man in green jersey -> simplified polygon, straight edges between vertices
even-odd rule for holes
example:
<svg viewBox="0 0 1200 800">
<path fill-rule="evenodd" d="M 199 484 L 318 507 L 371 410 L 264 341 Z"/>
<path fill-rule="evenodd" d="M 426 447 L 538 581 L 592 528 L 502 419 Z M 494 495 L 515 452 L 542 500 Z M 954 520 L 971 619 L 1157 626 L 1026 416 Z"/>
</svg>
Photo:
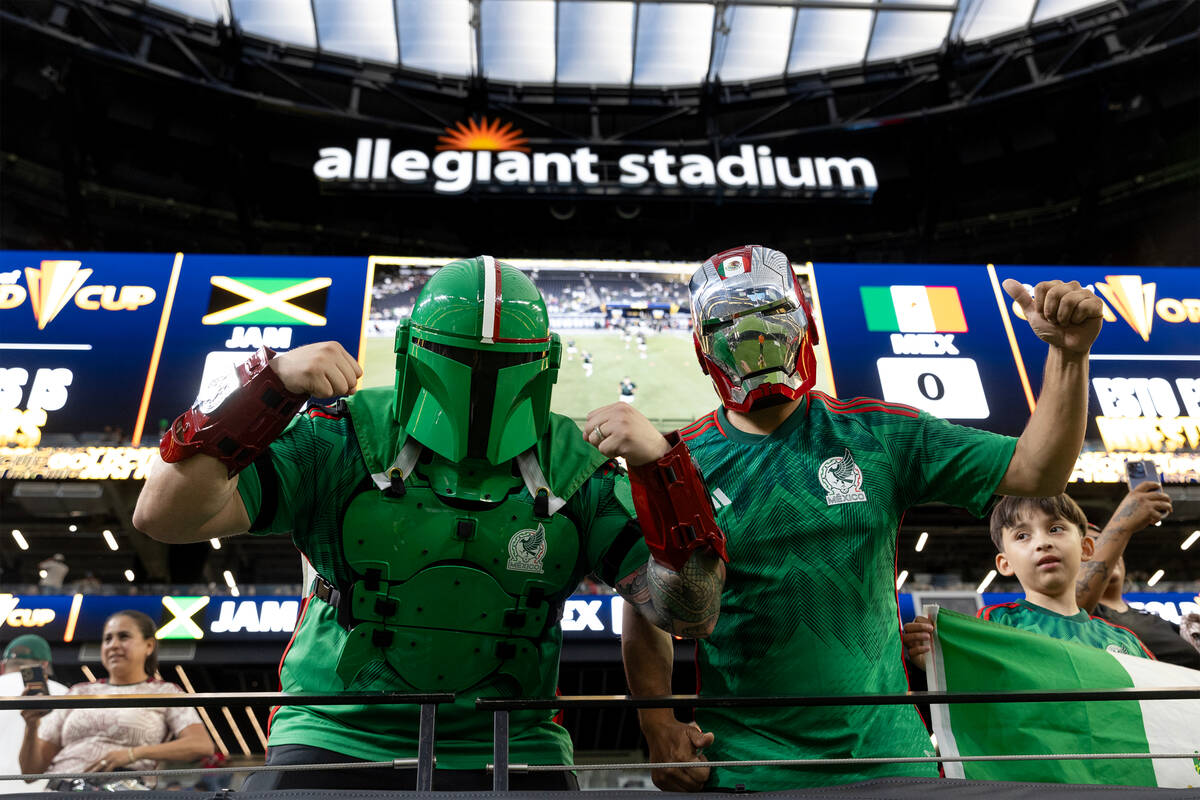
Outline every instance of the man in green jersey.
<svg viewBox="0 0 1200 800">
<path fill-rule="evenodd" d="M 1016 602 L 986 606 L 977 613 L 978 618 L 1118 653 L 1155 658 L 1132 631 L 1090 614 L 1077 604 L 1078 579 L 1085 564 L 1093 560 L 1095 541 L 1087 535 L 1088 523 L 1082 510 L 1066 493 L 1052 497 L 1005 497 L 997 504 L 990 517 L 989 530 L 998 551 L 995 568 L 1004 576 L 1016 576 L 1025 593 L 1025 598 Z M 910 660 L 924 670 L 933 627 L 927 617 L 919 616 L 904 626 L 903 638 Z"/>
<path fill-rule="evenodd" d="M 354 391 L 362 370 L 335 341 L 306 346 L 276 356 L 264 348 L 224 381 L 209 386 L 162 438 L 161 456 L 134 511 L 136 527 L 165 542 L 187 542 L 240 533 L 288 534 L 317 573 L 280 670 L 283 691 L 455 692 L 457 700 L 438 711 L 434 788 L 475 789 L 492 785 L 484 766 L 492 759 L 491 717 L 473 709 L 477 697 L 554 697 L 562 638 L 561 606 L 581 579 L 590 574 L 614 586 L 649 619 L 677 633 L 704 637 L 715 621 L 723 576 L 724 539 L 714 523 L 708 493 L 681 441 L 669 442 L 627 404 L 614 403 L 589 414 L 585 440 L 573 422 L 548 410 L 562 350 L 536 286 L 522 272 L 486 256 L 449 264 L 430 277 L 396 335 L 396 387 Z M 385 761 L 418 755 L 418 707 L 349 705 L 278 708 L 272 717 L 267 764 Z M 244 788 L 414 788 L 413 770 L 333 769 L 255 774 Z M 511 713 L 510 758 L 530 764 L 572 764 L 570 738 L 546 710 Z M 561 772 L 513 776 L 512 788 L 571 788 L 574 776 Z M 308 397 L 352 396 L 295 417 Z M 629 478 L 610 459 L 622 455 L 630 466 Z"/>
<path fill-rule="evenodd" d="M 1087 353 L 1102 324 L 1100 301 L 1076 283 L 1039 283 L 1032 296 L 1015 280 L 1004 283 L 1038 336 L 1050 345 L 1040 399 L 1023 435 L 1017 439 L 953 425 L 916 409 L 868 398 L 840 400 L 815 391 L 815 325 L 786 255 L 762 246 L 744 246 L 712 256 L 692 278 L 691 297 L 697 352 L 722 401 L 722 407 L 681 431 L 714 494 L 731 556 L 718 624 L 697 650 L 700 691 L 707 695 L 819 695 L 904 692 L 907 688 L 895 591 L 895 541 L 902 514 L 914 504 L 944 501 L 984 515 L 994 494 L 1056 495 L 1066 484 L 1084 436 L 1087 389 Z M 748 760 L 932 755 L 929 738 L 915 708 L 901 706 L 806 708 L 778 706 L 753 709 L 697 709 L 695 726 L 678 722 L 670 710 L 643 710 L 640 716 L 653 761 Z M 933 763 L 819 767 L 697 767 L 654 771 L 660 788 L 778 790 L 891 776 L 936 776 Z M 635 696 L 671 693 L 672 642 L 632 614 L 626 614 L 622 636 L 627 675 Z"/>
</svg>

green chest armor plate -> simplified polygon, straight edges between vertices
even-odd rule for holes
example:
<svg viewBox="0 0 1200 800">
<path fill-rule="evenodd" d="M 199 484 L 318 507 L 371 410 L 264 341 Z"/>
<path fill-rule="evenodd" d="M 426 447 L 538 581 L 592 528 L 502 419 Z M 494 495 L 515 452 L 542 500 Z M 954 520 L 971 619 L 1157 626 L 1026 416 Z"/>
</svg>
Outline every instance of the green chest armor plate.
<svg viewBox="0 0 1200 800">
<path fill-rule="evenodd" d="M 561 514 L 545 519 L 536 519 L 529 497 L 512 496 L 495 507 L 466 510 L 445 504 L 428 486 L 410 486 L 401 498 L 378 491 L 366 491 L 353 498 L 343 520 L 343 547 L 348 564 L 359 579 L 341 593 L 341 613 L 350 630 L 336 669 L 348 686 L 367 663 L 383 658 L 415 691 L 463 691 L 485 680 L 506 676 L 521 693 L 530 693 L 539 682 L 542 633 L 556 622 L 557 600 L 569 591 L 579 553 L 579 533 L 573 523 Z"/>
</svg>

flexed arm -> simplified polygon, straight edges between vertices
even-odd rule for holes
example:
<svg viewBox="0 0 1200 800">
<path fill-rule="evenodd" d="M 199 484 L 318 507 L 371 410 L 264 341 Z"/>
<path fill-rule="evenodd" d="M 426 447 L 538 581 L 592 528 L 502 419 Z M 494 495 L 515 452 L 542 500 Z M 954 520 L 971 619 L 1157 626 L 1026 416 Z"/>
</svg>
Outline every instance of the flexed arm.
<svg viewBox="0 0 1200 800">
<path fill-rule="evenodd" d="M 671 633 L 696 638 L 707 637 L 716 625 L 727 560 L 724 534 L 716 524 L 706 487 L 685 444 L 673 433 L 673 443 L 657 431 L 644 415 L 622 402 L 595 410 L 586 418 L 585 435 L 604 455 L 624 457 L 630 468 L 630 478 L 638 520 L 652 554 L 647 563 L 619 580 L 615 587 L 649 622 Z"/>
<path fill-rule="evenodd" d="M 353 393 L 361 370 L 355 360 L 336 342 L 321 342 L 271 357 L 260 352 L 238 368 L 237 383 L 222 397 L 207 402 L 203 398 L 181 415 L 167 432 L 160 447 L 160 456 L 139 496 L 134 513 L 134 526 L 152 538 L 169 543 L 194 542 L 248 531 L 250 522 L 237 490 L 237 474 L 282 431 L 302 401 L 310 395 L 326 397 Z"/>
<path fill-rule="evenodd" d="M 657 562 L 653 557 L 635 571 L 618 582 L 615 588 L 646 620 L 664 631 L 689 638 L 705 638 L 712 632 L 719 616 L 721 595 L 725 579 L 725 563 L 712 552 L 698 550 L 692 554 L 680 570 L 676 571 Z"/>
</svg>

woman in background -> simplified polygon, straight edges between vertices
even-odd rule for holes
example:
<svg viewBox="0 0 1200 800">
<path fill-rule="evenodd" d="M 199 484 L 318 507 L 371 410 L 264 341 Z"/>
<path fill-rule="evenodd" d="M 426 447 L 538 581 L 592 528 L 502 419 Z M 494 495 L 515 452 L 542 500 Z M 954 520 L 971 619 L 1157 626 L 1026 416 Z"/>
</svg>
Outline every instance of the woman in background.
<svg viewBox="0 0 1200 800">
<path fill-rule="evenodd" d="M 22 773 L 30 776 L 44 773 L 109 772 L 120 770 L 156 770 L 159 761 L 193 761 L 212 754 L 214 746 L 194 707 L 166 708 L 93 708 L 22 711 L 26 727 L 19 755 Z M 157 642 L 153 620 L 141 612 L 126 609 L 109 617 L 104 624 L 101 657 L 109 679 L 77 684 L 70 689 L 69 694 L 82 695 L 175 694 L 183 692 L 177 685 L 157 679 Z M 73 788 L 68 781 L 48 788 Z"/>
</svg>

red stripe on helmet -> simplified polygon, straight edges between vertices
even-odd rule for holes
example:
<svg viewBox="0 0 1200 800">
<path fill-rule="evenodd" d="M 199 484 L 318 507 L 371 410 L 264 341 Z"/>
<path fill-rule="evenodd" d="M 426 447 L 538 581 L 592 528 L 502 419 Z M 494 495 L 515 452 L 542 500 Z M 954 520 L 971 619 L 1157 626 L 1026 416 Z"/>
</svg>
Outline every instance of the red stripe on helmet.
<svg viewBox="0 0 1200 800">
<path fill-rule="evenodd" d="M 493 341 L 503 341 L 494 336 L 500 329 L 502 298 L 502 274 L 499 262 L 495 262 L 495 273 L 496 299 L 494 309 L 494 328 Z"/>
</svg>

